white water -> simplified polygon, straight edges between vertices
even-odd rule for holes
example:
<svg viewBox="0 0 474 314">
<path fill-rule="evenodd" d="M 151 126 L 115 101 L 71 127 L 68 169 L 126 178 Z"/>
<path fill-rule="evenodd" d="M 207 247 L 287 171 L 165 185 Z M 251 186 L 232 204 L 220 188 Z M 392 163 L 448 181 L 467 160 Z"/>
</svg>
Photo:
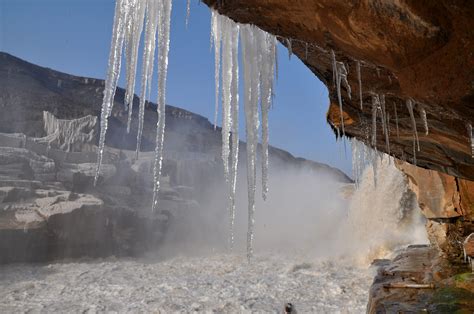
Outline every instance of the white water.
<svg viewBox="0 0 474 314">
<path fill-rule="evenodd" d="M 293 302 L 300 313 L 364 313 L 367 302 L 367 292 L 372 280 L 372 273 L 366 270 L 324 261 L 295 256 L 291 258 L 277 255 L 256 255 L 253 263 L 248 264 L 243 256 L 218 254 L 210 257 L 202 258 L 180 257 L 160 262 L 144 260 L 124 260 L 108 259 L 90 262 L 55 263 L 48 265 L 16 265 L 1 267 L 0 272 L 0 313 L 25 312 L 79 312 L 83 313 L 106 312 L 190 312 L 197 311 L 234 313 L 254 311 L 259 312 L 280 312 L 286 302 Z"/>
<path fill-rule="evenodd" d="M 394 249 L 407 244 L 426 242 L 423 223 L 418 221 L 409 198 L 405 179 L 393 165 L 377 157 L 380 169 L 377 187 L 373 185 L 373 172 L 370 166 L 363 171 L 358 190 L 353 191 L 349 202 L 342 196 L 350 186 L 345 187 L 329 176 L 307 170 L 272 173 L 271 180 L 272 191 L 266 202 L 257 201 L 259 208 L 255 228 L 255 254 L 250 264 L 241 252 L 245 251 L 245 214 L 237 215 L 237 253 L 226 254 L 212 242 L 225 239 L 212 229 L 221 226 L 214 212 L 188 213 L 181 226 L 172 225 L 168 239 L 153 257 L 137 259 L 113 258 L 52 263 L 48 265 L 9 265 L 0 268 L 0 312 L 5 313 L 31 310 L 35 312 L 177 312 L 205 311 L 232 312 L 279 312 L 286 302 L 292 302 L 300 313 L 364 313 L 368 299 L 368 292 L 375 272 L 367 267 L 373 258 L 387 257 Z M 202 217 L 211 228 L 195 217 Z M 238 197 L 246 197 L 244 188 Z"/>
</svg>

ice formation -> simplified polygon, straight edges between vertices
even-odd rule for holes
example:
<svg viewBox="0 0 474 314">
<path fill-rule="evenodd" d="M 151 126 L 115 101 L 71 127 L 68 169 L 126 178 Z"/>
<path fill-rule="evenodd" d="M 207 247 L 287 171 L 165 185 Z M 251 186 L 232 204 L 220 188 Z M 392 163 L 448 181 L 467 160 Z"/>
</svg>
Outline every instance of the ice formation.
<svg viewBox="0 0 474 314">
<path fill-rule="evenodd" d="M 362 89 L 361 73 L 360 62 L 358 61 L 356 66 L 357 76 L 359 88 L 359 94 L 360 108 L 362 111 L 363 107 Z"/>
<path fill-rule="evenodd" d="M 472 125 L 473 124 L 469 123 L 467 125 L 468 135 L 469 139 L 470 137 L 471 153 L 472 158 L 474 158 L 474 137 Z"/>
<path fill-rule="evenodd" d="M 187 27 L 189 23 L 190 11 L 190 1 L 192 0 L 187 0 L 186 9 L 186 18 L 185 22 L 186 26 Z"/>
<path fill-rule="evenodd" d="M 406 103 L 409 112 L 412 125 L 413 133 L 413 161 L 415 165 L 416 163 L 416 152 L 415 145 L 416 143 L 417 150 L 420 151 L 420 148 L 418 136 L 417 127 L 414 115 L 413 108 L 413 101 L 409 98 Z"/>
<path fill-rule="evenodd" d="M 390 155 L 390 145 L 389 136 L 388 123 L 389 123 L 386 110 L 385 101 L 385 94 L 384 96 L 383 94 L 379 96 L 380 104 L 381 106 L 383 131 L 385 136 L 386 148 L 387 153 Z"/>
<path fill-rule="evenodd" d="M 422 107 L 420 109 L 420 114 L 422 118 L 423 123 L 425 131 L 425 135 L 428 135 L 429 133 L 429 129 L 428 125 L 427 116 L 425 109 Z"/>
<path fill-rule="evenodd" d="M 52 113 L 43 110 L 43 123 L 46 136 L 41 138 L 36 139 L 37 142 L 46 143 L 49 148 L 55 148 L 67 151 L 73 151 L 76 146 L 80 147 L 86 143 L 89 143 L 93 141 L 95 133 L 94 127 L 95 128 L 97 121 L 97 117 L 89 115 L 81 118 L 69 120 L 61 119 L 56 118 Z"/>
<path fill-rule="evenodd" d="M 165 124 L 166 111 L 166 84 L 168 64 L 168 58 L 170 39 L 170 24 L 172 4 L 172 0 L 166 0 L 161 3 L 162 7 L 159 8 L 158 40 L 158 50 L 159 54 L 158 63 L 158 97 L 157 108 L 158 118 L 156 130 L 155 156 L 154 167 L 154 178 L 153 201 L 153 210 L 156 210 L 158 205 L 158 194 L 160 187 L 160 183 L 162 167 Z"/>
<path fill-rule="evenodd" d="M 352 151 L 352 159 L 353 177 L 356 187 L 360 186 L 361 177 L 364 172 L 366 167 L 370 165 L 372 167 L 374 175 L 374 185 L 377 186 L 377 169 L 378 163 L 376 159 L 383 158 L 383 154 L 372 148 L 366 145 L 363 142 L 353 138 L 351 143 Z M 391 156 L 388 156 L 388 160 L 390 160 Z"/>
<path fill-rule="evenodd" d="M 348 82 L 347 77 L 348 72 L 346 68 L 344 63 L 336 60 L 335 54 L 333 50 L 331 50 L 333 77 L 337 91 L 338 101 L 340 109 L 340 113 L 341 123 L 342 134 L 345 135 L 344 121 L 343 112 L 342 100 L 341 91 L 341 84 L 343 84 L 347 91 L 349 98 L 351 98 L 351 88 Z"/>
<path fill-rule="evenodd" d="M 291 38 L 287 38 L 286 40 L 288 52 L 288 56 L 290 60 L 293 53 L 292 43 L 292 39 Z"/>
<path fill-rule="evenodd" d="M 232 248 L 234 240 L 233 230 L 235 214 L 235 196 L 237 172 L 239 140 L 238 134 L 239 126 L 238 118 L 239 114 L 239 90 L 238 83 L 239 79 L 238 60 L 238 45 L 239 31 L 241 40 L 244 87 L 244 105 L 246 124 L 247 156 L 248 211 L 247 253 L 249 260 L 253 254 L 254 223 L 257 161 L 258 131 L 260 123 L 259 114 L 259 107 L 261 113 L 262 135 L 262 190 L 264 199 L 268 189 L 267 185 L 268 169 L 268 111 L 270 107 L 272 98 L 276 59 L 276 38 L 252 25 L 243 25 L 237 24 L 228 18 L 220 15 L 216 12 L 212 12 L 211 23 L 211 37 L 215 48 L 216 108 L 219 97 L 219 67 L 222 71 L 222 156 L 224 167 L 225 177 L 229 185 L 230 247 Z M 229 156 L 231 163 L 229 167 Z"/>
<path fill-rule="evenodd" d="M 217 123 L 218 112 L 219 98 L 220 69 L 221 41 L 221 23 L 217 21 L 220 17 L 216 11 L 212 10 L 211 13 L 211 49 L 214 44 L 215 60 L 215 100 L 214 123 L 214 129 L 216 129 Z"/>
<path fill-rule="evenodd" d="M 133 104 L 138 58 L 138 52 L 139 44 L 143 28 L 143 22 L 145 13 L 146 3 L 139 1 L 134 1 L 130 9 L 130 13 L 131 17 L 126 26 L 125 42 L 126 62 L 127 63 L 126 70 L 126 91 L 124 104 L 128 110 L 127 133 L 129 133 L 132 118 Z"/>
<path fill-rule="evenodd" d="M 395 120 L 396 126 L 396 130 L 397 138 L 399 138 L 399 129 L 398 120 L 397 105 L 398 104 L 394 103 Z"/>
<path fill-rule="evenodd" d="M 371 142 L 373 147 L 375 148 L 377 143 L 376 144 L 377 126 L 377 114 L 378 108 L 380 104 L 379 96 L 377 95 L 373 95 L 372 98 L 372 140 Z"/>
<path fill-rule="evenodd" d="M 105 137 L 108 125 L 108 119 L 111 114 L 114 103 L 114 98 L 121 67 L 122 53 L 125 47 L 127 66 L 127 88 L 125 104 L 128 108 L 130 121 L 133 105 L 138 49 L 143 28 L 145 28 L 141 79 L 141 85 L 137 139 L 137 155 L 140 149 L 144 118 L 145 106 L 145 101 L 151 90 L 151 80 L 153 73 L 156 43 L 158 46 L 159 57 L 157 66 L 158 70 L 158 93 L 157 112 L 158 116 L 155 155 L 153 209 L 157 209 L 157 198 L 161 173 L 165 119 L 165 101 L 169 43 L 170 19 L 172 0 L 117 0 L 116 4 L 111 45 L 101 113 L 101 121 L 99 147 L 96 173 L 94 183 L 96 184 L 100 174 L 105 143 Z"/>
</svg>

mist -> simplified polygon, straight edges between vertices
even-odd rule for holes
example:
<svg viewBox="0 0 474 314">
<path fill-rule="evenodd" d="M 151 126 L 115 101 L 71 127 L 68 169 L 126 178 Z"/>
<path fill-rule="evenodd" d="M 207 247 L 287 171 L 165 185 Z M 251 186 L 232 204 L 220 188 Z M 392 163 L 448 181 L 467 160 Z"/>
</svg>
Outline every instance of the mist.
<svg viewBox="0 0 474 314">
<path fill-rule="evenodd" d="M 254 245 L 256 254 L 270 253 L 311 258 L 339 258 L 350 259 L 355 265 L 368 266 L 374 258 L 388 257 L 395 250 L 409 244 L 423 244 L 428 242 L 423 220 L 414 195 L 409 189 L 405 176 L 387 159 L 377 161 L 380 171 L 377 184 L 375 184 L 371 166 L 365 169 L 360 186 L 357 190 L 353 183 L 342 182 L 339 174 L 326 171 L 318 171 L 305 166 L 290 166 L 277 162 L 270 165 L 269 185 L 270 189 L 266 201 L 262 200 L 260 185 L 257 183 Z M 218 180 L 201 191 L 200 199 L 201 203 L 187 209 L 176 217 L 171 223 L 166 237 L 158 255 L 163 258 L 169 258 L 177 255 L 198 256 L 228 252 L 229 226 L 229 216 L 227 210 L 227 185 Z M 245 162 L 240 162 L 238 175 L 235 227 L 235 254 L 245 255 L 246 248 L 248 211 L 247 206 L 246 171 Z"/>
</svg>

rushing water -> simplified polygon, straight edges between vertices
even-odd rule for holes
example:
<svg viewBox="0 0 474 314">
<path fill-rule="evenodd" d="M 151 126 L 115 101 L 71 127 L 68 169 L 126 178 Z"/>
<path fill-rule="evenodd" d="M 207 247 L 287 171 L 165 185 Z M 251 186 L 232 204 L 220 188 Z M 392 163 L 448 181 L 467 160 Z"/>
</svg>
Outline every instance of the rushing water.
<svg viewBox="0 0 474 314">
<path fill-rule="evenodd" d="M 373 259 L 385 257 L 398 248 L 409 244 L 426 242 L 426 233 L 412 194 L 408 189 L 406 179 L 386 157 L 376 157 L 372 164 L 377 171 L 367 166 L 360 179 L 359 189 L 353 191 L 351 185 L 344 185 L 327 175 L 310 173 L 306 171 L 272 174 L 270 183 L 272 190 L 267 201 L 257 204 L 261 210 L 257 212 L 255 256 L 249 264 L 245 256 L 246 215 L 245 202 L 237 208 L 235 253 L 225 253 L 227 228 L 225 212 L 219 216 L 224 207 L 205 206 L 202 212 L 190 212 L 170 226 L 165 242 L 152 257 L 132 259 L 128 258 L 115 259 L 59 261 L 49 264 L 21 264 L 0 266 L 0 313 L 23 312 L 157 312 L 190 312 L 195 310 L 225 312 L 280 312 L 286 302 L 292 302 L 300 313 L 364 313 L 368 299 L 368 292 L 375 272 L 368 266 Z M 237 196 L 240 200 L 247 192 L 243 188 Z M 378 176 L 375 186 L 374 173 Z"/>
<path fill-rule="evenodd" d="M 256 254 L 254 262 L 248 264 L 244 254 L 236 255 L 216 254 L 210 257 L 180 257 L 163 261 L 112 259 L 89 262 L 55 263 L 47 265 L 13 265 L 0 268 L 0 313 L 21 312 L 112 312 L 144 312 L 161 311 L 165 313 L 178 311 L 189 312 L 197 310 L 225 312 L 245 312 L 249 311 L 266 312 L 281 311 L 285 302 L 292 302 L 300 313 L 361 313 L 365 312 L 369 287 L 373 277 L 371 270 L 355 268 L 348 264 L 295 256 L 268 254 Z"/>
</svg>

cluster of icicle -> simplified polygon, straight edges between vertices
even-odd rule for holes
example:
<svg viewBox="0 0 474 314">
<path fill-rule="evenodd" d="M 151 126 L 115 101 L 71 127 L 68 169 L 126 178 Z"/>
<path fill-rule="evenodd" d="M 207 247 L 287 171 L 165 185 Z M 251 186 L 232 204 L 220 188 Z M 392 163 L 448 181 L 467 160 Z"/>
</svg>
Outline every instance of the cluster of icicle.
<svg viewBox="0 0 474 314">
<path fill-rule="evenodd" d="M 248 210 L 247 257 L 251 258 L 253 254 L 254 222 L 256 187 L 258 133 L 261 120 L 261 129 L 262 147 L 261 151 L 262 167 L 262 195 L 265 200 L 268 189 L 267 183 L 268 171 L 268 111 L 271 106 L 275 73 L 276 57 L 276 38 L 254 26 L 238 24 L 212 10 L 211 25 L 211 40 L 214 46 L 215 58 L 215 94 L 216 98 L 214 124 L 217 124 L 217 114 L 219 103 L 219 94 L 221 90 L 222 116 L 222 155 L 225 177 L 229 187 L 229 209 L 230 230 L 229 243 L 231 249 L 234 244 L 235 193 L 236 187 L 239 146 L 239 120 L 239 68 L 238 56 L 239 36 L 241 43 L 241 53 L 243 69 L 244 95 L 244 107 L 246 123 L 247 158 Z M 222 78 L 222 86 L 219 84 Z"/>
<path fill-rule="evenodd" d="M 384 155 L 383 153 L 364 144 L 365 143 L 354 138 L 353 138 L 351 142 L 352 152 L 352 160 L 353 178 L 357 189 L 359 187 L 362 176 L 366 167 L 372 166 L 373 170 L 374 178 L 374 186 L 377 186 L 377 158 L 382 160 Z M 392 157 L 388 154 L 389 161 L 390 163 Z"/>
<path fill-rule="evenodd" d="M 122 54 L 125 50 L 126 68 L 126 86 L 125 105 L 128 109 L 128 120 L 127 129 L 129 133 L 132 114 L 140 39 L 144 31 L 143 51 L 142 56 L 141 85 L 138 121 L 137 144 L 137 157 L 140 149 L 144 121 L 145 101 L 150 94 L 156 47 L 158 51 L 158 91 L 157 112 L 158 116 L 155 155 L 154 178 L 153 210 L 157 209 L 157 203 L 162 164 L 164 132 L 165 124 L 165 102 L 170 30 L 170 19 L 172 4 L 172 0 L 117 0 L 116 4 L 112 38 L 102 106 L 98 160 L 95 178 L 95 184 L 99 177 L 103 157 L 108 121 L 114 105 L 114 98 L 121 67 Z"/>
</svg>

